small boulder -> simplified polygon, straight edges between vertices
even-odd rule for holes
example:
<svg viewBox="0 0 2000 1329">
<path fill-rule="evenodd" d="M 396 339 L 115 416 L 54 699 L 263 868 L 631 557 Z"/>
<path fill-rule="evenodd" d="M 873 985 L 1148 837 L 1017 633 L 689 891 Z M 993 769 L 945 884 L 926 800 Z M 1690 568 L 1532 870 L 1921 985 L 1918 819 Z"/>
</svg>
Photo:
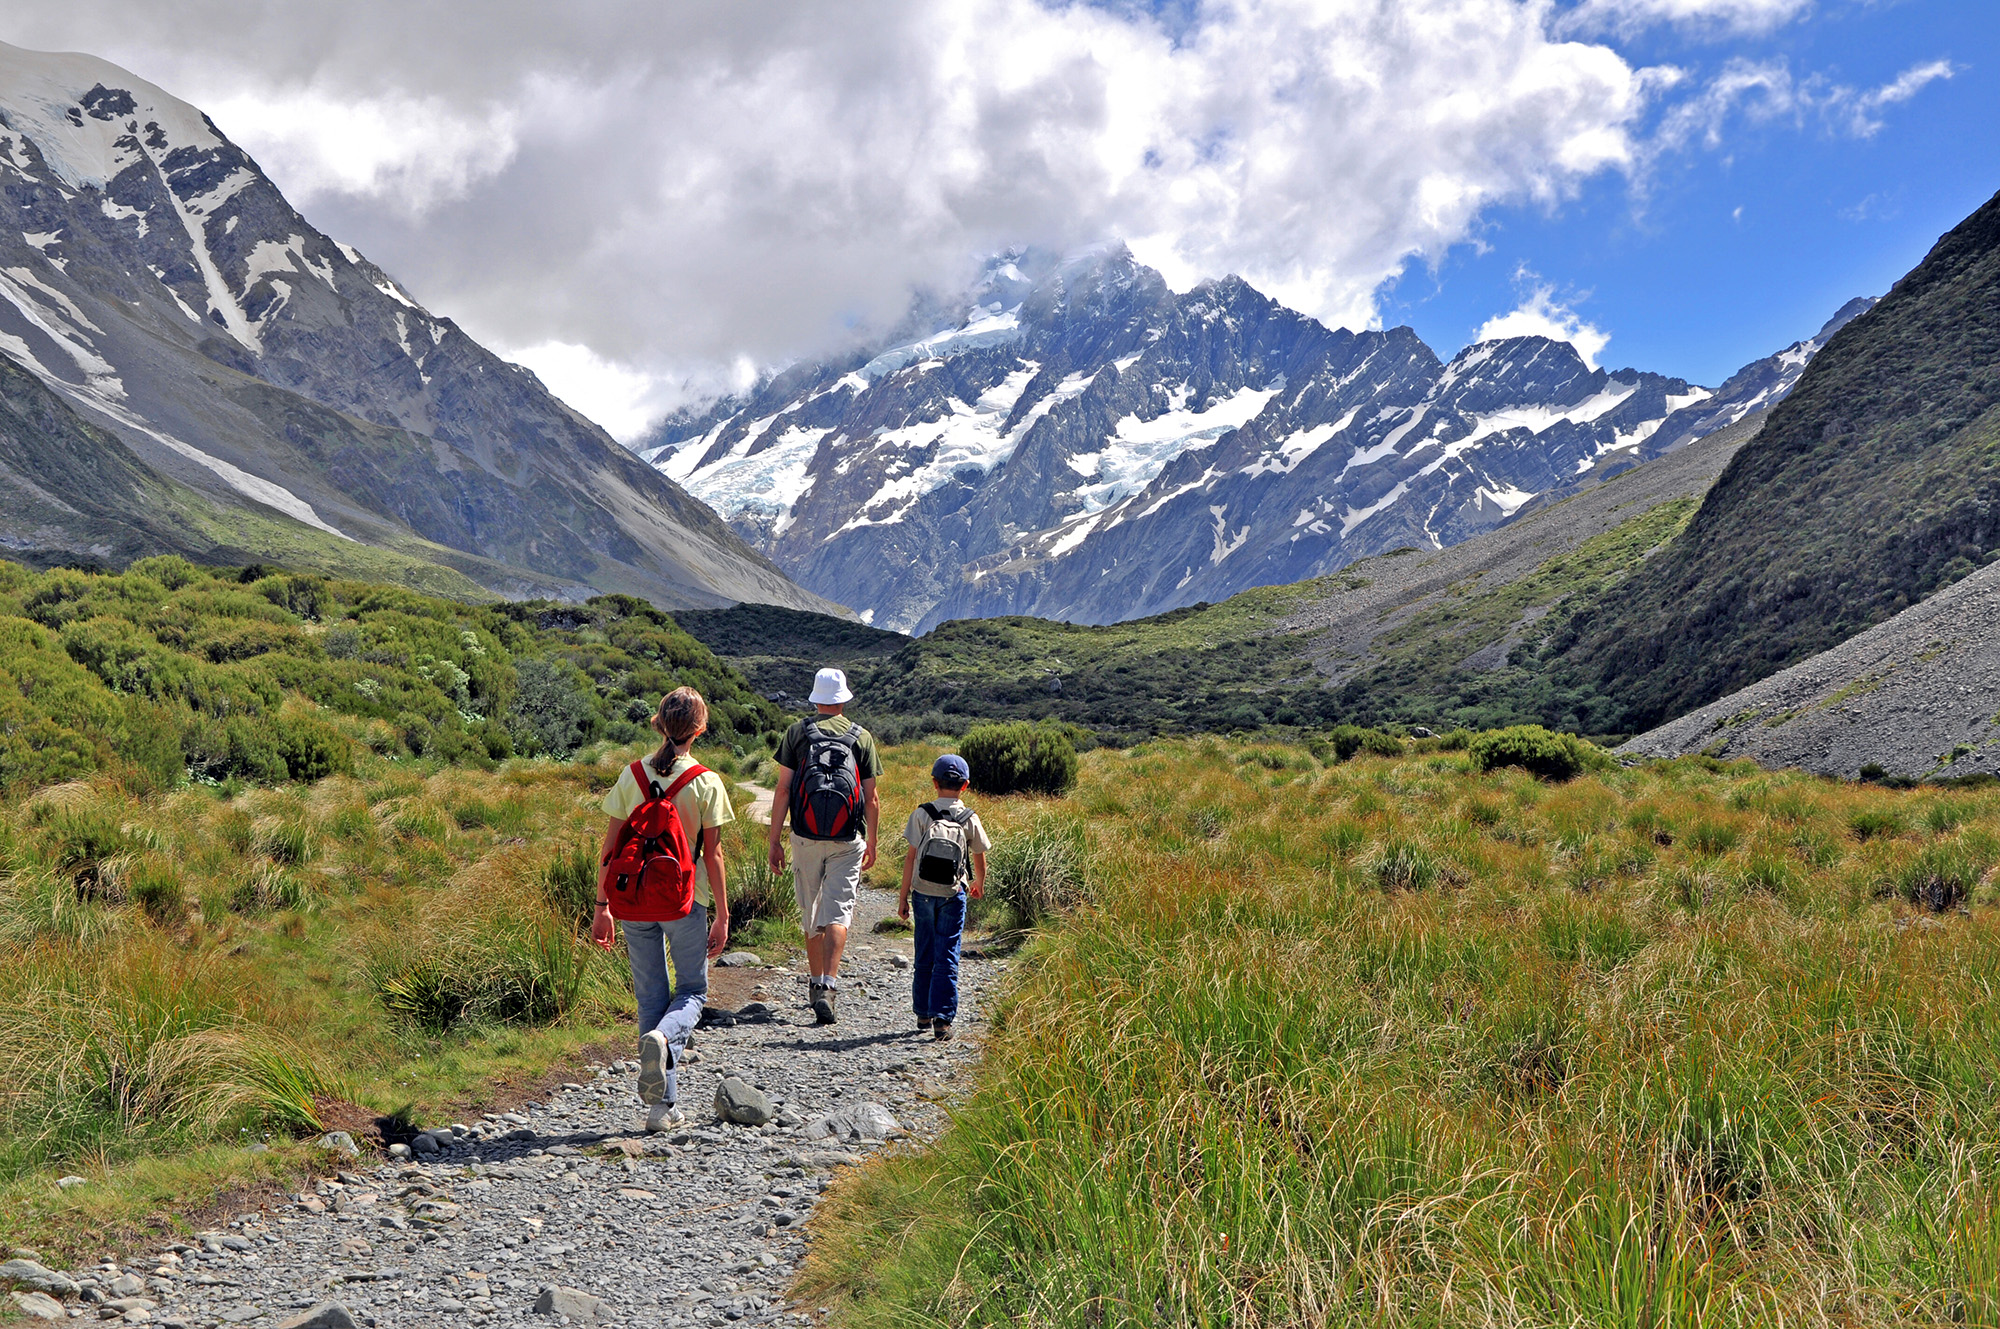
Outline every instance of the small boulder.
<svg viewBox="0 0 2000 1329">
<path fill-rule="evenodd" d="M 35 1292 L 51 1294 L 57 1297 L 77 1296 L 79 1285 L 65 1274 L 47 1268 L 35 1260 L 15 1258 L 0 1264 L 0 1282 L 12 1282 Z"/>
<path fill-rule="evenodd" d="M 814 1140 L 828 1139 L 844 1141 L 883 1141 L 907 1134 L 885 1106 L 874 1103 L 863 1103 L 824 1115 L 807 1124 L 803 1132 L 806 1138 Z"/>
<path fill-rule="evenodd" d="M 736 1012 L 736 1018 L 739 1023 L 750 1024 L 772 1023 L 776 1017 L 767 1005 L 760 1001 L 752 1001 Z"/>
<path fill-rule="evenodd" d="M 761 1126 L 772 1120 L 776 1113 L 775 1106 L 768 1095 L 734 1076 L 723 1078 L 716 1089 L 714 1107 L 717 1117 L 722 1120 L 748 1126 Z"/>
<path fill-rule="evenodd" d="M 912 963 L 911 959 L 899 953 L 890 953 L 887 958 L 889 964 L 893 969 L 904 970 L 909 969 Z"/>
<path fill-rule="evenodd" d="M 31 1318 L 47 1321 L 61 1321 L 67 1319 L 67 1313 L 61 1303 L 41 1291 L 21 1292 L 11 1293 L 11 1300 L 19 1312 Z"/>
<path fill-rule="evenodd" d="M 410 1150 L 421 1157 L 434 1157 L 441 1152 L 440 1144 L 434 1136 L 428 1133 L 416 1135 L 410 1142 Z"/>
<path fill-rule="evenodd" d="M 342 1303 L 330 1301 L 318 1304 L 308 1311 L 280 1322 L 274 1329 L 359 1329 L 356 1319 L 350 1310 Z"/>
<path fill-rule="evenodd" d="M 87 1184 L 87 1178 L 76 1175 L 69 1175 L 58 1179 L 56 1183 L 59 1188 L 66 1190 Z"/>
<path fill-rule="evenodd" d="M 318 1148 L 345 1156 L 350 1159 L 359 1159 L 360 1150 L 351 1135 L 344 1131 L 333 1131 L 322 1135 L 316 1142 Z"/>
<path fill-rule="evenodd" d="M 114 1297 L 123 1298 L 140 1296 L 147 1290 L 142 1279 L 129 1273 L 123 1273 L 114 1278 L 108 1286 Z"/>
<path fill-rule="evenodd" d="M 574 1323 L 594 1321 L 600 1316 L 605 1304 L 599 1297 L 571 1288 L 561 1287 L 543 1287 L 533 1306 L 534 1314 L 548 1316 L 566 1316 Z"/>
<path fill-rule="evenodd" d="M 745 967 L 761 967 L 763 962 L 760 956 L 753 952 L 739 950 L 724 954 L 717 962 L 720 966 L 732 968 Z"/>
</svg>

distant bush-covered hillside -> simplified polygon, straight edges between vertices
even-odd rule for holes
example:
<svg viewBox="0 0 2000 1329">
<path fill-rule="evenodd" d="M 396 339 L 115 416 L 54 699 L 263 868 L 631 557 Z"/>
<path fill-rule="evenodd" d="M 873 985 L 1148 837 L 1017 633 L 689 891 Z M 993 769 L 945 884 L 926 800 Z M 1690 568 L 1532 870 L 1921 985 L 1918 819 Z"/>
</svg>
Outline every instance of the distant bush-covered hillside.
<svg viewBox="0 0 2000 1329">
<path fill-rule="evenodd" d="M 848 619 L 772 605 L 744 603 L 723 610 L 675 611 L 673 618 L 685 631 L 745 675 L 760 694 L 804 701 L 817 669 L 834 665 L 854 676 L 910 644 L 910 637 Z"/>
<path fill-rule="evenodd" d="M 1845 640 L 1992 560 L 2000 547 L 2000 195 L 1951 232 L 1870 312 L 1846 326 L 1814 360 L 1795 390 L 1725 470 L 1682 535 L 1624 583 L 1572 614 L 1539 661 L 1548 718 L 1597 733 L 1645 730 Z"/>
<path fill-rule="evenodd" d="M 111 769 L 160 788 L 184 779 L 306 780 L 350 768 L 355 746 L 482 765 L 513 754 L 565 756 L 595 739 L 635 740 L 661 693 L 686 682 L 710 698 L 714 738 L 739 743 L 776 729 L 783 715 L 666 616 L 630 596 L 602 597 L 581 605 L 529 602 L 477 607 L 389 586 L 258 567 L 220 572 L 161 555 L 114 576 L 61 569 L 40 574 L 0 561 L 0 788 L 11 792 Z"/>
<path fill-rule="evenodd" d="M 989 719 L 1061 719 L 1114 735 L 1254 729 L 1267 725 L 1318 725 L 1341 719 L 1337 701 L 1307 657 L 1305 636 L 1280 629 L 1287 612 L 1343 579 L 1324 579 L 1249 591 L 1223 602 L 1105 626 L 1075 625 L 1025 617 L 948 621 L 868 671 L 856 685 L 869 703 L 901 714 L 937 713 Z"/>
</svg>

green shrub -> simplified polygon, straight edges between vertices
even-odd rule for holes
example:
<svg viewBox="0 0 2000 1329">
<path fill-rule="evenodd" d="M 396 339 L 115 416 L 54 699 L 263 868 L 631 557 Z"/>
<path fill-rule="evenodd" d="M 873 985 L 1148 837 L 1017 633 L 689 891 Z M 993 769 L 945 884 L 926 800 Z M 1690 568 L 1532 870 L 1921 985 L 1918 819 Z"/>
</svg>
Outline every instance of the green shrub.
<svg viewBox="0 0 2000 1329">
<path fill-rule="evenodd" d="M 1345 762 L 1362 751 L 1372 755 L 1401 756 L 1405 752 L 1401 739 L 1377 729 L 1342 724 L 1328 732 L 1327 739 L 1338 761 Z"/>
<path fill-rule="evenodd" d="M 960 739 L 959 749 L 969 765 L 973 790 L 994 795 L 1023 792 L 1057 795 L 1067 793 L 1076 783 L 1080 764 L 1074 742 L 1065 728 L 1054 724 L 1019 722 L 976 725 Z"/>
<path fill-rule="evenodd" d="M 740 861 L 731 864 L 727 882 L 727 891 L 731 931 L 739 931 L 754 921 L 792 916 L 796 908 L 792 873 L 788 870 L 773 873 L 764 854 L 753 852 Z"/>
<path fill-rule="evenodd" d="M 1542 778 L 1560 781 L 1569 779 L 1588 770 L 1599 769 L 1609 764 L 1607 756 L 1573 734 L 1553 732 L 1539 725 L 1521 725 L 1483 732 L 1470 740 L 1468 749 L 1475 768 L 1482 772 L 1509 766 L 1522 768 Z"/>
<path fill-rule="evenodd" d="M 277 754 L 284 761 L 289 779 L 301 781 L 315 781 L 331 774 L 351 774 L 353 769 L 352 749 L 347 739 L 329 724 L 313 716 L 300 714 L 283 717 L 273 728 Z"/>
<path fill-rule="evenodd" d="M 588 678 L 567 659 L 527 659 L 517 663 L 518 690 L 508 719 L 516 745 L 529 752 L 567 758 L 594 735 L 601 721 L 593 702 L 593 690 Z"/>
</svg>

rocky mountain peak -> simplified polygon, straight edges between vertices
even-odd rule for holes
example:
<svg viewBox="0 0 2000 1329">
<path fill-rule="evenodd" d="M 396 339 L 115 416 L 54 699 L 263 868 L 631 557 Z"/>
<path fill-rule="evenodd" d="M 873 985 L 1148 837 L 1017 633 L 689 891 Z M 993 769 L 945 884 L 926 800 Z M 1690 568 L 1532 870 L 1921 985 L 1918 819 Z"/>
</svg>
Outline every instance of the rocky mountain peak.
<svg viewBox="0 0 2000 1329">
<path fill-rule="evenodd" d="M 815 604 L 701 506 L 548 393 L 532 374 L 497 357 L 423 306 L 381 269 L 311 226 L 240 148 L 194 107 L 100 59 L 0 47 L 0 348 L 164 473 L 232 504 L 251 503 L 327 533 L 369 543 L 414 544 L 502 590 L 568 594 L 620 589 L 681 606 L 748 598 Z"/>
</svg>

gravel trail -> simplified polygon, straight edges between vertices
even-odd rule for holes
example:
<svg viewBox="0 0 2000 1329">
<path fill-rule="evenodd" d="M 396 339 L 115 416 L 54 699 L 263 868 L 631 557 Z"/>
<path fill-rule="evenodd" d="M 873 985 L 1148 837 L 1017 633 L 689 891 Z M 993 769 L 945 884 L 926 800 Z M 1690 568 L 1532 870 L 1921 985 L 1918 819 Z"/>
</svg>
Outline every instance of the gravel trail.
<svg viewBox="0 0 2000 1329">
<path fill-rule="evenodd" d="M 85 1285 L 63 1297 L 65 1316 L 194 1328 L 247 1324 L 423 1326 L 513 1322 L 654 1325 L 804 1323 L 813 1309 L 788 1305 L 786 1289 L 807 1248 L 806 1223 L 831 1176 L 880 1149 L 922 1144 L 944 1127 L 944 1104 L 968 1085 L 985 1026 L 980 1002 L 1007 963 L 968 955 L 962 970 L 963 1007 L 955 1039 L 942 1043 L 916 1033 L 909 1001 L 908 934 L 876 935 L 871 927 L 894 910 L 895 892 L 866 888 L 843 971 L 838 1024 L 816 1028 L 806 1007 L 803 957 L 786 969 L 751 969 L 769 1015 L 701 1029 L 680 1080 L 687 1126 L 648 1137 L 636 1088 L 636 1060 L 621 1061 L 517 1111 L 469 1124 L 441 1150 L 379 1164 L 366 1158 L 272 1212 L 243 1215 L 196 1241 L 112 1266 L 55 1273 Z M 718 1121 L 713 1100 L 725 1075 L 765 1092 L 776 1119 L 758 1127 Z M 824 1130 L 823 1117 L 872 1104 L 894 1116 L 893 1143 Z"/>
</svg>

